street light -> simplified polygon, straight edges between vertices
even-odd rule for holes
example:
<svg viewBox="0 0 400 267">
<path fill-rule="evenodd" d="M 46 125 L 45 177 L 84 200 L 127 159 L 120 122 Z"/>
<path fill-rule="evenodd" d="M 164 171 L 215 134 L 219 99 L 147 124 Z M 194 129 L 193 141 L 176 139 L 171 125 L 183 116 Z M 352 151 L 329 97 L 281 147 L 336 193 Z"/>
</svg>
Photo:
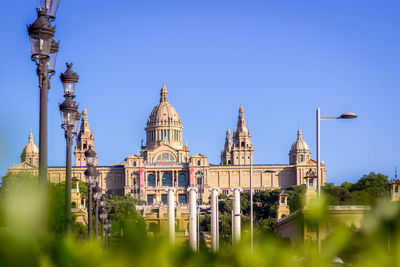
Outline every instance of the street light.
<svg viewBox="0 0 400 267">
<path fill-rule="evenodd" d="M 86 171 L 85 170 L 86 182 L 88 189 L 88 234 L 90 240 L 92 237 L 92 189 L 96 182 L 98 173 L 95 167 L 90 165 L 88 165 L 88 167 Z M 86 154 L 87 150 L 85 153 L 85 157 L 86 155 Z"/>
<path fill-rule="evenodd" d="M 251 163 L 250 168 L 250 226 L 251 244 L 251 252 L 255 251 L 254 250 L 254 231 L 253 227 L 254 222 L 253 207 L 253 187 L 252 176 L 253 170 L 253 166 Z"/>
<path fill-rule="evenodd" d="M 65 229 L 67 233 L 71 233 L 71 165 L 72 167 L 71 160 L 72 153 L 71 151 L 73 140 L 73 135 L 77 133 L 77 130 L 80 118 L 80 114 L 78 111 L 78 107 L 77 103 L 73 100 L 75 96 L 74 92 L 71 94 L 66 94 L 64 89 L 64 95 L 65 99 L 64 102 L 59 105 L 61 116 L 61 127 L 65 130 L 66 146 L 66 169 L 65 192 Z M 61 82 L 63 83 L 63 87 L 68 82 L 73 80 L 74 84 L 78 83 L 79 76 L 71 69 L 72 65 L 67 63 L 67 70 L 60 75 Z"/>
<path fill-rule="evenodd" d="M 44 186 L 47 181 L 47 113 L 48 91 L 50 87 L 50 79 L 54 72 L 54 68 L 58 46 L 53 43 L 53 39 L 55 32 L 55 26 L 53 27 L 50 23 L 50 13 L 51 15 L 51 19 L 55 19 L 55 13 L 56 9 L 54 3 L 58 7 L 58 0 L 54 1 L 47 0 L 44 5 L 41 0 L 39 2 L 38 17 L 33 23 L 28 26 L 28 33 L 30 38 L 31 50 L 32 51 L 31 58 L 37 65 L 37 73 L 39 82 L 40 94 L 39 134 L 39 179 Z M 48 66 L 51 60 L 51 66 Z"/>
<path fill-rule="evenodd" d="M 318 198 L 320 198 L 321 176 L 321 172 L 320 151 L 320 121 L 322 120 L 343 119 L 353 119 L 358 117 L 358 115 L 354 113 L 350 112 L 346 113 L 343 114 L 338 117 L 321 117 L 320 112 L 320 108 L 317 108 L 316 113 L 316 122 L 317 148 L 316 146 L 317 152 L 317 192 Z M 320 238 L 319 223 L 317 229 L 317 234 L 318 250 L 320 253 L 321 249 L 321 240 Z"/>
<path fill-rule="evenodd" d="M 99 202 L 102 196 L 102 190 L 98 184 L 99 183 L 97 183 L 93 190 L 93 198 L 95 202 L 95 236 L 97 239 L 98 235 L 98 221 L 99 213 L 98 215 L 99 207 Z"/>
<path fill-rule="evenodd" d="M 96 153 L 91 147 L 90 145 L 89 148 L 85 153 L 86 162 L 88 166 L 94 166 L 95 156 L 96 158 Z"/>
<path fill-rule="evenodd" d="M 48 71 L 50 75 L 54 75 L 55 73 L 55 67 L 57 54 L 59 49 L 59 45 L 60 41 L 57 42 L 53 39 L 51 44 L 49 58 L 48 67 Z"/>
<path fill-rule="evenodd" d="M 105 199 L 103 195 L 102 198 L 104 198 L 104 205 L 101 205 L 102 202 L 100 200 L 100 207 L 99 218 L 101 222 L 102 228 L 101 232 L 103 240 L 105 236 L 105 233 L 106 227 L 105 227 L 108 215 L 108 211 L 105 205 Z"/>
<path fill-rule="evenodd" d="M 50 19 L 54 19 L 59 5 L 59 0 L 39 0 L 39 10 L 45 12 L 45 13 Z"/>
<path fill-rule="evenodd" d="M 323 120 L 342 119 L 353 119 L 358 117 L 358 115 L 354 113 L 350 112 L 346 113 L 343 114 L 338 117 L 321 117 L 320 114 L 320 108 L 318 108 L 316 112 L 316 119 L 317 139 L 317 185 L 318 198 L 320 195 L 321 178 L 320 165 L 320 121 Z"/>
</svg>

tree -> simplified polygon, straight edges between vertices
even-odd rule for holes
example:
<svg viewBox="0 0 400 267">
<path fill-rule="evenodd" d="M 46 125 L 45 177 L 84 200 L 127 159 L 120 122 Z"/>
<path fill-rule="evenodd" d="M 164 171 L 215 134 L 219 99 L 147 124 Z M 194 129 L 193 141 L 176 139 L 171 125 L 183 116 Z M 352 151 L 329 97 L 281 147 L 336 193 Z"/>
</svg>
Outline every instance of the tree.
<svg viewBox="0 0 400 267">
<path fill-rule="evenodd" d="M 134 236 L 140 235 L 141 236 L 145 235 L 145 222 L 143 217 L 138 214 L 136 207 L 137 200 L 133 198 L 129 195 L 125 196 L 115 196 L 107 198 L 107 207 L 109 211 L 108 217 L 112 222 L 112 231 L 113 235 L 121 235 L 126 236 L 130 238 Z"/>
</svg>

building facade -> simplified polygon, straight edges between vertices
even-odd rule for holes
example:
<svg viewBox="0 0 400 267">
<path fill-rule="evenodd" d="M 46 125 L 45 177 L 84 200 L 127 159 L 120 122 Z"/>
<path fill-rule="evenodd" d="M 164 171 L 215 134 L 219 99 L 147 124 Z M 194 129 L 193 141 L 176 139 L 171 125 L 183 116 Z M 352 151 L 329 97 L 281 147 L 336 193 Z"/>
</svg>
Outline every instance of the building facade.
<svg viewBox="0 0 400 267">
<path fill-rule="evenodd" d="M 120 163 L 109 166 L 96 166 L 100 173 L 99 184 L 105 193 L 123 195 L 129 194 L 145 203 L 152 204 L 167 203 L 167 197 L 166 188 L 174 187 L 176 190 L 175 199 L 177 203 L 186 204 L 188 200 L 187 187 L 196 185 L 199 189 L 198 198 L 205 203 L 209 201 L 209 188 L 218 187 L 221 194 L 231 194 L 231 187 L 240 187 L 245 191 L 250 189 L 250 175 L 252 175 L 253 187 L 254 191 L 282 188 L 305 183 L 304 178 L 309 170 L 316 171 L 317 165 L 315 160 L 311 159 L 311 153 L 307 143 L 303 140 L 301 128 L 297 131 L 297 138 L 292 145 L 289 154 L 289 164 L 253 164 L 254 147 L 251 141 L 251 135 L 246 123 L 244 108 L 240 106 L 236 128 L 233 133 L 228 129 L 226 133 L 225 143 L 220 155 L 221 159 L 220 164 L 216 165 L 209 163 L 207 156 L 200 154 L 191 155 L 187 144 L 183 144 L 183 124 L 176 110 L 169 102 L 167 89 L 164 83 L 161 89 L 159 102 L 152 111 L 149 117 L 145 128 L 146 134 L 146 143 L 141 145 L 140 153 L 129 156 Z M 82 113 L 82 121 L 74 153 L 75 157 L 75 165 L 72 170 L 72 175 L 75 179 L 85 181 L 84 172 L 86 168 L 86 161 L 84 153 L 89 147 L 95 149 L 93 133 L 90 128 L 86 107 Z M 26 171 L 37 172 L 38 160 L 38 150 L 30 133 L 29 141 L 21 156 L 21 164 L 11 167 L 9 171 Z M 65 167 L 48 167 L 48 179 L 52 182 L 61 182 L 65 180 Z M 326 170 L 323 163 L 321 169 L 323 184 L 326 179 Z"/>
</svg>

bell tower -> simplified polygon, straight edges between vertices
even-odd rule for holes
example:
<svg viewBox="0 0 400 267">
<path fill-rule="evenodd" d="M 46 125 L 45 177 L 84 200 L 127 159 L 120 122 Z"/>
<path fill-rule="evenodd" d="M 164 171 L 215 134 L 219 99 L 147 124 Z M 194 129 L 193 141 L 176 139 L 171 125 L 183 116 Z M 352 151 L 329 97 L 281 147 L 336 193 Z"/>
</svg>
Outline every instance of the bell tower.
<svg viewBox="0 0 400 267">
<path fill-rule="evenodd" d="M 87 112 L 86 107 L 85 107 L 82 113 L 81 127 L 79 132 L 77 136 L 77 140 L 75 149 L 74 153 L 75 157 L 75 166 L 86 166 L 86 164 L 85 151 L 89 149 L 90 146 L 95 152 L 94 140 L 93 133 L 91 132 L 88 120 Z M 95 167 L 96 165 L 97 167 L 97 155 L 94 162 Z"/>
<path fill-rule="evenodd" d="M 249 165 L 253 164 L 253 151 L 254 153 L 253 145 L 251 142 L 251 138 L 250 131 L 247 129 L 243 105 L 241 105 L 239 110 L 239 114 L 238 118 L 237 127 L 233 134 L 232 157 L 231 161 L 233 165 Z"/>
</svg>

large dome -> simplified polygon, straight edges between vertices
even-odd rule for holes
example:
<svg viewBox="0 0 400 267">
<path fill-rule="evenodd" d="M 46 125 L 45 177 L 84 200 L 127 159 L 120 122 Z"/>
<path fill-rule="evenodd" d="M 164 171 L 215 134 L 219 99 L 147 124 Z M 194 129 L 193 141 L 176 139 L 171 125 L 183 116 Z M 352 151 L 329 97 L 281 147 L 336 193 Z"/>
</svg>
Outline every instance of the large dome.
<svg viewBox="0 0 400 267">
<path fill-rule="evenodd" d="M 146 146 L 149 148 L 154 148 L 164 144 L 167 144 L 178 149 L 182 149 L 182 133 L 183 129 L 181 120 L 177 112 L 173 106 L 168 103 L 168 92 L 164 82 L 160 92 L 160 102 L 152 111 L 148 119 L 147 124 L 146 131 L 147 135 L 146 142 Z"/>
<path fill-rule="evenodd" d="M 147 123 L 147 127 L 158 126 L 158 125 L 169 126 L 181 126 L 181 120 L 177 112 L 174 107 L 170 104 L 168 102 L 168 95 L 166 86 L 165 88 L 165 83 L 163 83 L 163 88 L 162 86 L 161 91 L 160 96 L 161 94 L 160 102 L 152 111 L 149 118 Z"/>
<path fill-rule="evenodd" d="M 297 140 L 292 144 L 291 148 L 290 153 L 295 152 L 310 152 L 309 146 L 308 145 L 302 138 L 302 133 L 301 129 L 299 129 L 297 135 Z"/>
</svg>

